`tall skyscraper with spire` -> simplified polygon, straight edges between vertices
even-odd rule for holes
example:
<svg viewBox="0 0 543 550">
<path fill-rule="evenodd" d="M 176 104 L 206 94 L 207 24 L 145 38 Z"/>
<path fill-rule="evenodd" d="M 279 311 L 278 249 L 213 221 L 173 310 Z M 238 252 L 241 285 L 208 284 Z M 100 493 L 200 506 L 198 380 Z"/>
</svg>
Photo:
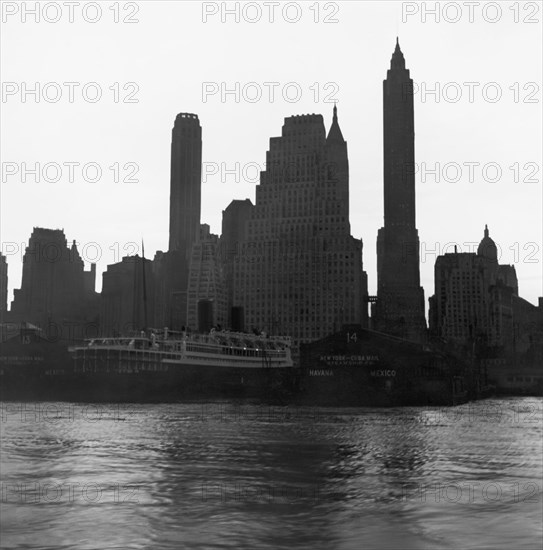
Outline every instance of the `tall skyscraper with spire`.
<svg viewBox="0 0 543 550">
<path fill-rule="evenodd" d="M 336 107 L 334 107 L 332 124 L 327 137 L 322 116 L 313 114 L 286 118 L 281 137 L 271 138 L 266 158 L 266 171 L 261 173 L 260 183 L 256 189 L 256 200 L 247 224 L 244 241 L 240 244 L 235 262 L 233 305 L 244 309 L 246 327 L 291 335 L 295 344 L 315 340 L 339 330 L 343 324 L 354 323 L 367 324 L 367 279 L 362 267 L 362 241 L 351 237 L 349 218 L 349 173 L 347 147 L 339 126 Z"/>
<path fill-rule="evenodd" d="M 419 239 L 415 221 L 415 171 L 413 83 L 398 41 L 391 60 L 391 66 L 383 83 L 384 161 L 384 226 L 379 230 L 377 241 L 378 275 L 378 288 L 375 312 L 375 326 L 378 330 L 409 339 L 419 341 L 424 338 L 426 323 L 424 309 L 424 291 L 420 284 L 419 259 Z"/>
<path fill-rule="evenodd" d="M 176 118 L 172 132 L 171 161 L 170 216 L 169 251 L 182 251 L 188 260 L 190 256 L 192 245 L 197 241 L 200 230 L 201 196 L 202 137 L 201 126 L 197 115 L 188 113 L 179 113 Z"/>
</svg>

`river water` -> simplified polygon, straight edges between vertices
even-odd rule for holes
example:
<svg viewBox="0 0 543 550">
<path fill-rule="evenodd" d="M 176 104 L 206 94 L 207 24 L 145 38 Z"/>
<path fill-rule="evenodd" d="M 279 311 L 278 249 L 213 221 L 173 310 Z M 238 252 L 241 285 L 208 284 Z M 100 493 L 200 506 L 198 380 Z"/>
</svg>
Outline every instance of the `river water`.
<svg viewBox="0 0 543 550">
<path fill-rule="evenodd" d="M 226 402 L 158 405 L 94 405 L 59 403 L 1 403 L 1 548 L 48 549 L 294 549 L 512 549 L 542 548 L 542 430 L 543 400 L 536 398 L 506 398 L 481 401 L 454 408 L 314 408 Z"/>
</svg>

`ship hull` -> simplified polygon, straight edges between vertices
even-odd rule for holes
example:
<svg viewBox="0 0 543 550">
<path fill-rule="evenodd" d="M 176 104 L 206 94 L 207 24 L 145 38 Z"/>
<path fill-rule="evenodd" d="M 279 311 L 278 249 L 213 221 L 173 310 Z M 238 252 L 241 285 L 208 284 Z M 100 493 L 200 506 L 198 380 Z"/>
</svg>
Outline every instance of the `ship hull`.
<svg viewBox="0 0 543 550">
<path fill-rule="evenodd" d="M 188 369 L 182 373 L 162 373 L 158 374 L 142 373 L 136 375 L 108 374 L 85 375 L 68 373 L 54 376 L 33 373 L 32 377 L 26 377 L 24 384 L 18 379 L 5 377 L 0 388 L 0 400 L 18 400 L 108 402 L 171 402 L 207 398 L 231 397 L 250 398 L 281 398 L 294 388 L 294 376 L 292 372 L 269 371 L 262 369 L 254 369 L 249 374 L 235 370 L 209 366 L 204 368 Z"/>
<path fill-rule="evenodd" d="M 15 363 L 3 365 L 0 374 L 0 399 L 4 401 L 13 400 L 112 402 L 171 402 L 196 399 L 225 397 L 260 398 L 281 398 L 293 392 L 296 384 L 296 369 L 289 367 L 262 365 L 221 365 L 203 361 L 183 362 L 162 358 L 154 362 L 137 361 L 121 363 L 116 353 L 103 354 L 99 353 L 90 366 L 88 360 L 84 368 L 81 362 L 64 355 L 60 358 L 41 353 L 40 360 L 29 364 Z"/>
<path fill-rule="evenodd" d="M 223 332 L 185 335 L 181 338 L 162 338 L 153 332 L 150 336 L 99 338 L 68 348 L 65 344 L 44 339 L 36 333 L 30 335 L 22 334 L 3 343 L 0 352 L 0 400 L 25 401 L 148 402 L 169 402 L 234 396 L 245 398 L 255 397 L 281 399 L 295 390 L 297 377 L 288 350 L 288 340 L 284 338 L 269 338 L 239 333 Z"/>
</svg>

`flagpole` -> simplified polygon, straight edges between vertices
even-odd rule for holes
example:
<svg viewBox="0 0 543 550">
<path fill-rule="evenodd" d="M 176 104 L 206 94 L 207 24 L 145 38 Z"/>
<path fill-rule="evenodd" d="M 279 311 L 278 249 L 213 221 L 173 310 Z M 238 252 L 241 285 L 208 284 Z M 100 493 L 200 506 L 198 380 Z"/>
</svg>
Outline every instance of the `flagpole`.
<svg viewBox="0 0 543 550">
<path fill-rule="evenodd" d="M 146 283 L 145 266 L 145 262 L 144 243 L 142 237 L 142 267 L 143 295 L 144 317 L 144 330 L 148 329 L 147 306 L 147 300 Z"/>
</svg>

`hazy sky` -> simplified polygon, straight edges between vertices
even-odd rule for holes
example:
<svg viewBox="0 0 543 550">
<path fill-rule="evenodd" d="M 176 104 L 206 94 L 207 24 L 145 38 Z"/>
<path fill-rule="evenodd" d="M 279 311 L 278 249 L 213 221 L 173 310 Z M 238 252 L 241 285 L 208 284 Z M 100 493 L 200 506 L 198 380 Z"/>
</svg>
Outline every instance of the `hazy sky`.
<svg viewBox="0 0 543 550">
<path fill-rule="evenodd" d="M 101 287 L 101 271 L 144 242 L 147 258 L 168 245 L 171 128 L 177 112 L 198 113 L 203 129 L 204 180 L 202 187 L 202 221 L 220 234 L 222 212 L 232 199 L 254 198 L 258 167 L 263 170 L 270 137 L 280 136 L 284 118 L 295 114 L 322 113 L 329 128 L 334 98 L 338 103 L 339 122 L 348 145 L 350 165 L 350 219 L 353 236 L 364 239 L 363 266 L 368 273 L 370 294 L 376 292 L 376 236 L 383 222 L 382 159 L 382 81 L 386 77 L 397 34 L 415 85 L 415 115 L 417 178 L 417 223 L 421 244 L 421 276 L 426 298 L 433 294 L 433 270 L 436 256 L 457 244 L 465 251 L 482 239 L 485 222 L 501 251 L 500 263 L 515 265 L 521 295 L 535 304 L 542 293 L 542 2 L 438 3 L 439 23 L 431 12 L 436 2 L 281 2 L 277 7 L 254 2 L 193 2 L 181 1 L 107 2 L 88 3 L 66 6 L 61 2 L 41 3 L 40 22 L 24 10 L 34 8 L 35 2 L 2 2 L 1 75 L 1 150 L 2 172 L 0 239 L 9 264 L 9 301 L 20 284 L 22 254 L 33 227 L 63 228 L 69 241 L 75 238 L 86 262 L 98 258 L 98 291 Z M 29 170 L 39 163 L 39 181 L 30 173 L 23 182 L 23 162 Z M 228 12 L 239 5 L 239 22 Z M 27 92 L 38 83 L 39 99 Z M 220 95 L 238 86 L 239 94 Z"/>
</svg>

